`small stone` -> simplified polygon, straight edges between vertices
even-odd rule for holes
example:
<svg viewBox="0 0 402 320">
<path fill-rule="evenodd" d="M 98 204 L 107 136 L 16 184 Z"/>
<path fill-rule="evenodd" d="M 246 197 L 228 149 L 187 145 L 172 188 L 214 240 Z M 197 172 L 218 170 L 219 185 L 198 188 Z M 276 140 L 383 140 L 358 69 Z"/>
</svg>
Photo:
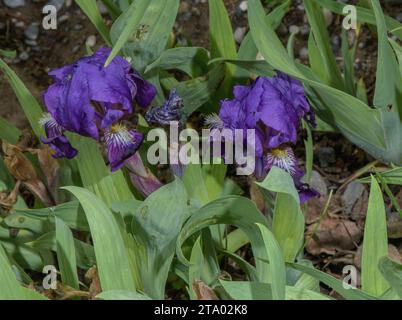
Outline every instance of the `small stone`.
<svg viewBox="0 0 402 320">
<path fill-rule="evenodd" d="M 4 4 L 8 7 L 13 9 L 16 8 L 20 7 L 25 6 L 26 3 L 25 0 L 4 0 Z"/>
<path fill-rule="evenodd" d="M 76 24 L 75 26 L 74 24 L 74 30 L 78 31 L 83 29 L 84 27 L 84 26 L 80 24 Z"/>
<path fill-rule="evenodd" d="M 25 43 L 29 46 L 30 46 L 34 47 L 38 45 L 38 43 L 34 40 L 25 39 Z"/>
<path fill-rule="evenodd" d="M 354 206 L 357 201 L 362 195 L 365 190 L 365 188 L 363 184 L 356 181 L 352 181 L 347 187 L 341 198 L 343 202 L 345 211 L 346 213 L 350 214 Z"/>
<path fill-rule="evenodd" d="M 38 38 L 39 34 L 39 28 L 37 24 L 33 24 L 29 25 L 27 29 L 26 29 L 24 33 L 27 39 L 32 40 L 36 40 Z"/>
<path fill-rule="evenodd" d="M 51 5 L 55 6 L 57 10 L 63 9 L 62 8 L 64 4 L 64 0 L 50 0 L 47 4 L 47 5 Z"/>
<path fill-rule="evenodd" d="M 25 28 L 25 23 L 22 21 L 16 21 L 14 24 L 16 28 Z"/>
<path fill-rule="evenodd" d="M 308 54 L 309 54 L 308 48 L 306 47 L 302 47 L 299 51 L 299 58 L 303 60 L 307 60 L 309 56 Z"/>
<path fill-rule="evenodd" d="M 235 40 L 239 45 L 242 42 L 245 36 L 247 28 L 243 27 L 239 27 L 235 29 L 234 36 Z"/>
<path fill-rule="evenodd" d="M 310 33 L 310 29 L 309 25 L 305 24 L 300 28 L 300 31 L 301 35 L 305 35 L 304 36 L 309 34 Z"/>
<path fill-rule="evenodd" d="M 320 164 L 321 167 L 323 168 L 328 167 L 329 164 L 332 164 L 336 162 L 335 151 L 332 147 L 323 147 L 319 149 L 318 153 L 318 157 Z"/>
<path fill-rule="evenodd" d="M 402 13 L 400 13 L 396 16 L 396 20 L 399 20 L 397 21 L 402 22 Z"/>
<path fill-rule="evenodd" d="M 333 35 L 331 38 L 331 42 L 333 50 L 336 51 L 339 49 L 341 44 L 341 40 L 339 36 L 337 35 Z"/>
<path fill-rule="evenodd" d="M 78 44 L 76 47 L 75 45 L 72 49 L 72 52 L 75 53 L 76 53 L 80 50 L 80 46 Z"/>
<path fill-rule="evenodd" d="M 333 19 L 334 19 L 333 15 L 331 11 L 325 8 L 324 7 L 323 12 L 325 18 L 326 24 L 327 27 L 331 25 L 333 23 Z"/>
<path fill-rule="evenodd" d="M 295 25 L 291 25 L 289 28 L 289 32 L 290 34 L 294 33 L 298 33 L 300 32 L 300 28 L 299 27 Z"/>
<path fill-rule="evenodd" d="M 277 30 L 279 35 L 284 36 L 286 36 L 288 33 L 288 29 L 285 24 L 281 23 L 278 28 Z"/>
<path fill-rule="evenodd" d="M 23 61 L 27 61 L 29 58 L 29 54 L 25 51 L 23 52 L 19 55 L 19 59 Z"/>
<path fill-rule="evenodd" d="M 97 40 L 95 35 L 91 35 L 87 38 L 86 43 L 86 45 L 89 47 L 94 47 L 96 44 L 96 40 Z"/>
<path fill-rule="evenodd" d="M 317 171 L 313 170 L 312 172 L 310 184 L 311 187 L 319 192 L 322 197 L 326 198 L 328 194 L 328 190 L 327 185 L 324 179 Z"/>
<path fill-rule="evenodd" d="M 106 7 L 103 3 L 102 1 L 98 1 L 97 3 L 99 10 L 102 15 L 104 15 L 108 13 L 108 9 Z"/>
<path fill-rule="evenodd" d="M 242 12 L 246 12 L 248 9 L 248 1 L 242 1 L 239 6 L 239 8 Z"/>
</svg>

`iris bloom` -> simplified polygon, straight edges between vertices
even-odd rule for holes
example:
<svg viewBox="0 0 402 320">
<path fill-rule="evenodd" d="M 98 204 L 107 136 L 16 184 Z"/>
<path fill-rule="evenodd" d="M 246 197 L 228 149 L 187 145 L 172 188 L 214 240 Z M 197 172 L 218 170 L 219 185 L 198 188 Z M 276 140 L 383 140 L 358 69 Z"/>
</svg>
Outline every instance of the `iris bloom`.
<svg viewBox="0 0 402 320">
<path fill-rule="evenodd" d="M 207 118 L 207 124 L 214 129 L 220 129 L 227 128 L 232 130 L 237 129 L 245 130 L 250 129 L 255 129 L 256 173 L 257 178 L 262 178 L 273 166 L 277 166 L 291 174 L 299 191 L 300 197 L 302 202 L 318 194 L 300 181 L 304 174 L 299 165 L 289 144 L 297 144 L 297 131 L 303 118 L 315 127 L 315 117 L 305 96 L 304 89 L 301 83 L 287 75 L 279 72 L 276 76 L 271 78 L 259 77 L 251 86 L 235 86 L 234 91 L 234 100 L 222 100 L 219 116 L 212 116 Z"/>
<path fill-rule="evenodd" d="M 161 125 L 166 126 L 170 124 L 170 122 L 176 121 L 180 122 L 182 117 L 181 116 L 181 110 L 183 106 L 183 100 L 177 93 L 176 89 L 173 89 L 170 93 L 169 97 L 166 101 L 163 106 L 153 108 L 147 112 L 145 118 L 149 123 Z"/>
<path fill-rule="evenodd" d="M 44 94 L 44 101 L 50 116 L 44 118 L 42 122 L 46 129 L 47 139 L 42 139 L 44 143 L 49 144 L 56 152 L 54 156 L 72 158 L 78 153 L 72 148 L 63 132 L 70 131 L 105 143 L 110 164 L 113 171 L 117 170 L 124 165 L 124 161 L 137 151 L 143 139 L 141 134 L 123 124 L 125 119 L 133 114 L 133 102 L 144 108 L 149 106 L 156 94 L 155 87 L 143 79 L 124 58 L 117 55 L 107 67 L 103 66 L 111 51 L 109 48 L 101 48 L 91 56 L 82 58 L 74 63 L 52 71 L 48 74 L 53 78 L 54 82 Z"/>
</svg>

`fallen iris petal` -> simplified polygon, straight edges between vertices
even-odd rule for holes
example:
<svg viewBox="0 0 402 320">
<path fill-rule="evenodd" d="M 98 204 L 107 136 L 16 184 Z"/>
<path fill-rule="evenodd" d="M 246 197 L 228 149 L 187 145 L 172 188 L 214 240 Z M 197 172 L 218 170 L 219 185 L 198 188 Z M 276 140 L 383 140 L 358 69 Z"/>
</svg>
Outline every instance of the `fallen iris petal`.
<svg viewBox="0 0 402 320">
<path fill-rule="evenodd" d="M 129 130 L 123 126 L 116 125 L 105 133 L 104 140 L 105 138 L 105 144 L 107 151 L 108 158 L 112 172 L 119 170 L 124 165 L 126 160 L 135 154 L 139 148 L 144 138 L 143 134 L 140 133 L 134 130 Z"/>
<path fill-rule="evenodd" d="M 148 122 L 161 125 L 169 125 L 170 122 L 175 121 L 181 121 L 181 110 L 183 106 L 183 100 L 177 93 L 175 89 L 171 91 L 168 99 L 163 106 L 156 107 L 147 112 L 145 117 Z"/>
</svg>

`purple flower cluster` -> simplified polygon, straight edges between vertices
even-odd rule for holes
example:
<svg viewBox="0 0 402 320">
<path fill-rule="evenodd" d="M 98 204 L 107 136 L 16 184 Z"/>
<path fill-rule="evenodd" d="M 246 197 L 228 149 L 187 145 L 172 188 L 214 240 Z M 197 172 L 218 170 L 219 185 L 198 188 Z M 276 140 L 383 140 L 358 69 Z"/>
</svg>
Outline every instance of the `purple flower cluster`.
<svg viewBox="0 0 402 320">
<path fill-rule="evenodd" d="M 133 102 L 144 108 L 149 106 L 156 94 L 155 87 L 143 79 L 124 58 L 117 56 L 107 67 L 103 66 L 111 51 L 109 48 L 102 48 L 90 56 L 82 58 L 74 63 L 52 71 L 48 74 L 53 78 L 54 82 L 44 94 L 44 101 L 48 111 L 41 121 L 45 129 L 47 138 L 41 141 L 51 146 L 55 151 L 54 158 L 65 157 L 71 159 L 77 155 L 77 151 L 71 145 L 65 135 L 66 130 L 104 142 L 112 171 L 116 171 L 124 165 L 124 161 L 137 151 L 143 140 L 142 134 L 124 125 L 123 120 L 133 114 Z"/>
<path fill-rule="evenodd" d="M 303 118 L 315 127 L 315 117 L 305 96 L 304 89 L 300 82 L 283 73 L 279 73 L 271 78 L 260 77 L 250 86 L 235 86 L 234 91 L 234 100 L 222 100 L 219 117 L 209 117 L 207 122 L 214 129 L 240 129 L 244 130 L 255 129 L 256 176 L 260 178 L 266 175 L 273 166 L 277 166 L 291 174 L 300 195 L 301 203 L 319 194 L 300 181 L 304 174 L 292 150 L 288 145 L 297 143 L 297 131 Z"/>
</svg>

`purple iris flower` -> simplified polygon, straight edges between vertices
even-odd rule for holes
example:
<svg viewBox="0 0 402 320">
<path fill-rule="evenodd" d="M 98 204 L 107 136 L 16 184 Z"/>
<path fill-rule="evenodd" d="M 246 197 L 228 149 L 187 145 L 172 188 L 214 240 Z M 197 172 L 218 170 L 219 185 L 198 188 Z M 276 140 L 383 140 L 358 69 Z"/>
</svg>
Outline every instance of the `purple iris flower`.
<svg viewBox="0 0 402 320">
<path fill-rule="evenodd" d="M 303 86 L 300 82 L 279 71 L 273 78 L 259 77 L 251 86 L 236 86 L 233 91 L 235 99 L 222 101 L 219 116 L 209 116 L 206 122 L 211 128 L 218 129 L 228 128 L 232 130 L 237 129 L 255 129 L 256 177 L 262 179 L 273 166 L 278 166 L 291 174 L 298 189 L 302 203 L 312 196 L 317 196 L 317 192 L 308 188 L 309 187 L 300 181 L 304 173 L 300 168 L 292 150 L 285 145 L 297 143 L 297 132 L 303 118 L 315 127 L 315 117 L 306 98 Z"/>
<path fill-rule="evenodd" d="M 183 107 L 183 100 L 177 93 L 176 89 L 173 89 L 170 93 L 169 97 L 166 101 L 163 106 L 153 108 L 146 113 L 145 119 L 150 123 L 166 126 L 170 124 L 170 122 L 175 121 L 181 122 L 182 118 L 181 111 Z"/>
<path fill-rule="evenodd" d="M 111 52 L 111 48 L 102 48 L 90 56 L 81 58 L 74 63 L 52 71 L 48 74 L 53 78 L 54 82 L 44 94 L 44 102 L 55 123 L 64 130 L 74 132 L 80 135 L 90 137 L 98 141 L 101 140 L 105 141 L 108 156 L 113 172 L 123 165 L 125 160 L 137 151 L 143 139 L 140 134 L 122 125 L 123 121 L 133 113 L 133 102 L 144 108 L 149 106 L 156 94 L 155 87 L 143 79 L 123 57 L 116 56 L 108 66 L 103 66 Z M 66 137 L 59 134 L 57 140 L 47 141 L 56 151 L 56 156 L 66 156 L 71 157 L 75 156 L 76 152 L 67 152 L 68 141 Z M 54 139 L 54 134 L 47 133 L 48 139 Z"/>
<path fill-rule="evenodd" d="M 49 113 L 46 113 L 40 120 L 40 122 L 43 126 L 45 130 L 47 138 L 41 138 L 42 143 L 50 146 L 55 152 L 53 155 L 54 158 L 62 158 L 73 159 L 77 154 L 77 150 L 73 148 L 68 140 L 64 135 L 65 129 L 57 123 Z"/>
</svg>

